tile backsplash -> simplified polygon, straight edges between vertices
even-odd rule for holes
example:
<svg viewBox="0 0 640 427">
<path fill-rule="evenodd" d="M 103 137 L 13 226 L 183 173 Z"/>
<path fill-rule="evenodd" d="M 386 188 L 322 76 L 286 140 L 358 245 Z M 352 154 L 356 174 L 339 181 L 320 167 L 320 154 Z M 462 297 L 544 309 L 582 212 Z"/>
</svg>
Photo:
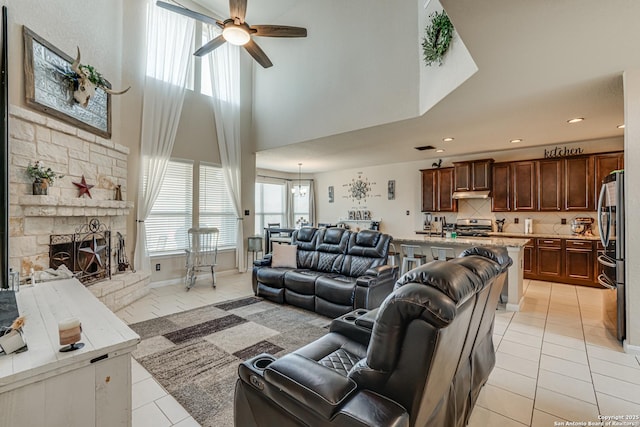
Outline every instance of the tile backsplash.
<svg viewBox="0 0 640 427">
<path fill-rule="evenodd" d="M 490 219 L 495 222 L 496 219 L 506 219 L 503 231 L 511 233 L 524 233 L 524 228 L 525 218 L 531 218 L 533 221 L 533 233 L 548 234 L 571 235 L 571 221 L 577 217 L 589 217 L 593 218 L 594 222 L 592 229 L 595 236 L 597 233 L 597 227 L 596 223 L 597 217 L 596 212 L 591 211 L 585 212 L 491 212 L 491 199 L 465 199 L 458 201 L 458 212 L 447 215 L 447 222 L 452 222 L 459 218 L 475 218 Z M 566 224 L 561 224 L 562 218 L 566 219 Z M 519 218 L 519 224 L 515 223 L 515 218 Z M 494 225 L 494 231 L 496 231 L 495 224 Z"/>
</svg>

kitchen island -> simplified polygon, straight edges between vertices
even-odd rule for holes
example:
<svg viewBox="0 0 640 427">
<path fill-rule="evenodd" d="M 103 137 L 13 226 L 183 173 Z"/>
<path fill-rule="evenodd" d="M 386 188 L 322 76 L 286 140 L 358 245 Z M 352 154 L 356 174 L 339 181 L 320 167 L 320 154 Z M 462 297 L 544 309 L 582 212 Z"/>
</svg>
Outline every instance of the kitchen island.
<svg viewBox="0 0 640 427">
<path fill-rule="evenodd" d="M 37 284 L 35 287 L 23 287 L 15 294 L 20 315 L 25 317 L 23 336 L 29 349 L 21 353 L 0 356 L 0 424 L 4 426 L 57 426 L 71 427 L 104 426 L 131 426 L 131 353 L 141 338 L 92 294 L 84 285 L 74 278 Z M 76 317 L 81 323 L 83 348 L 65 353 L 60 352 L 58 328 L 59 321 Z"/>
<path fill-rule="evenodd" d="M 459 237 L 455 238 L 425 235 L 423 232 L 416 232 L 416 236 L 402 236 L 398 238 L 394 237 L 393 241 L 398 249 L 400 244 L 407 244 L 418 245 L 425 248 L 438 247 L 452 248 L 456 254 L 461 253 L 464 249 L 476 246 L 487 246 L 502 247 L 506 249 L 513 262 L 508 270 L 507 287 L 507 298 L 506 309 L 510 311 L 520 311 L 523 302 L 524 286 L 523 287 L 524 246 L 531 240 L 527 238 L 495 237 Z"/>
</svg>

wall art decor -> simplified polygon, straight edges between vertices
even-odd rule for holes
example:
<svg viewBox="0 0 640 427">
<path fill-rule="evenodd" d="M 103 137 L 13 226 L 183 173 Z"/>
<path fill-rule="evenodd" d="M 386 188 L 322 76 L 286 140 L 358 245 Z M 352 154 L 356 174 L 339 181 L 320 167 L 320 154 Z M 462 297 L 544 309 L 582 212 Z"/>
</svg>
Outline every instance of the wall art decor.
<svg viewBox="0 0 640 427">
<path fill-rule="evenodd" d="M 74 99 L 74 90 L 69 84 L 69 76 L 74 73 L 71 67 L 74 62 L 73 58 L 63 52 L 23 25 L 24 49 L 25 90 L 26 104 L 31 107 L 77 127 L 105 138 L 111 138 L 111 96 L 100 87 L 95 87 L 95 93 L 85 107 Z M 107 88 L 111 88 L 109 82 L 103 79 Z"/>
<path fill-rule="evenodd" d="M 388 183 L 388 200 L 395 200 L 395 180 L 389 180 Z"/>
<path fill-rule="evenodd" d="M 334 188 L 333 186 L 329 186 L 328 189 L 328 202 L 330 203 L 334 203 Z"/>
<path fill-rule="evenodd" d="M 352 179 L 350 183 L 345 184 L 342 186 L 347 188 L 347 195 L 343 197 L 350 198 L 354 202 L 355 202 L 359 205 L 367 202 L 367 198 L 376 197 L 380 197 L 379 193 L 376 195 L 372 194 L 373 186 L 377 184 L 375 182 L 371 182 L 368 178 L 364 177 L 362 172 L 358 172 L 357 177 Z"/>
</svg>

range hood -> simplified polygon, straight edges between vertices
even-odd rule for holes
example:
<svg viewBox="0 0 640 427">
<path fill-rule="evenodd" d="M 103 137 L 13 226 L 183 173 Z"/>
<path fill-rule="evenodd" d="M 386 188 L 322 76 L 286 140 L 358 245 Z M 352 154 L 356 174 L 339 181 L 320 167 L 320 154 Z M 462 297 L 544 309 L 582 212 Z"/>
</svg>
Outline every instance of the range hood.
<svg viewBox="0 0 640 427">
<path fill-rule="evenodd" d="M 452 194 L 453 199 L 486 199 L 490 197 L 490 191 L 486 190 L 484 191 L 457 191 Z"/>
</svg>

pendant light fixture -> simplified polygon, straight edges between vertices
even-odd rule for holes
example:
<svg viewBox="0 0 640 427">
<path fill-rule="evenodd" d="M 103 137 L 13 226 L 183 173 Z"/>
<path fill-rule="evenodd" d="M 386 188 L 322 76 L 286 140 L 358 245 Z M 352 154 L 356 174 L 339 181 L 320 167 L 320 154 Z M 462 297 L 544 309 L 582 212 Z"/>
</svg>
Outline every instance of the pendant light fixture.
<svg viewBox="0 0 640 427">
<path fill-rule="evenodd" d="M 294 185 L 292 189 L 292 194 L 297 194 L 301 197 L 302 197 L 306 196 L 307 192 L 306 188 L 304 188 L 301 184 L 301 169 L 302 163 L 298 163 L 299 169 L 298 180 L 297 187 Z"/>
</svg>

